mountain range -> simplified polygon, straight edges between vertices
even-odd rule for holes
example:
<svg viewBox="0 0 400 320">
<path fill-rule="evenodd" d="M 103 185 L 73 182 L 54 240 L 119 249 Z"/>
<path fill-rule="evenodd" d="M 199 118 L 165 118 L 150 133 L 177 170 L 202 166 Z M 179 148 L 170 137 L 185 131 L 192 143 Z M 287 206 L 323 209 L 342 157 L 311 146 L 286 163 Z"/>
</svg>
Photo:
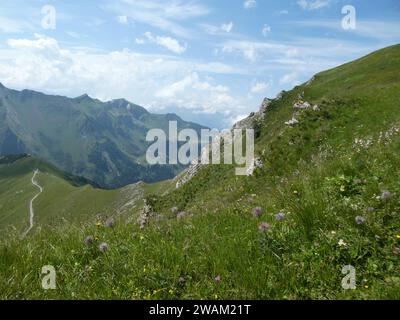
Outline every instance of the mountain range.
<svg viewBox="0 0 400 320">
<path fill-rule="evenodd" d="M 167 134 L 169 121 L 177 121 L 178 129 L 192 128 L 198 132 L 204 127 L 194 123 L 185 121 L 174 114 L 152 114 L 142 107 L 125 100 L 120 99 L 104 102 L 92 98 L 85 94 L 77 98 L 49 95 L 29 90 L 18 91 L 9 89 L 0 84 L 0 155 L 9 155 L 26 153 L 39 157 L 74 175 L 85 177 L 103 188 L 116 188 L 140 181 L 151 182 L 160 181 L 174 177 L 184 167 L 169 165 L 148 165 L 145 160 L 146 151 L 150 143 L 145 140 L 148 131 L 155 128 L 164 130 Z"/>
</svg>

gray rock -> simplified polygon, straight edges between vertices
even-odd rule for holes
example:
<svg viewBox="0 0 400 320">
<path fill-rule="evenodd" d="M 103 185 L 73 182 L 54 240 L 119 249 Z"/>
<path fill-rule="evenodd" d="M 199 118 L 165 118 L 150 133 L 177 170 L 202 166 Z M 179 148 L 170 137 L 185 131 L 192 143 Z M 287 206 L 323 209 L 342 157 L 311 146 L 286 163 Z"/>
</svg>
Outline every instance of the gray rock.
<svg viewBox="0 0 400 320">
<path fill-rule="evenodd" d="M 287 125 L 293 127 L 299 123 L 299 121 L 297 119 L 293 118 L 292 119 L 286 122 L 285 121 L 285 125 Z"/>
<path fill-rule="evenodd" d="M 300 100 L 301 101 L 296 102 L 293 107 L 294 109 L 298 109 L 303 110 L 308 109 L 312 107 L 310 103 L 306 101 L 304 102 Z"/>
</svg>

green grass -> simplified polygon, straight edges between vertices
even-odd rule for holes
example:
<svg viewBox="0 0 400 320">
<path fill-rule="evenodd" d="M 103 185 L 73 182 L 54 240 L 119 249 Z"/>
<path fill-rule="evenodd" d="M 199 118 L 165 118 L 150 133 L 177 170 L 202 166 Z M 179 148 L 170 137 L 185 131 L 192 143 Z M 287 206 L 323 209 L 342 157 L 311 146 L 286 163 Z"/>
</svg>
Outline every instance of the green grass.
<svg viewBox="0 0 400 320">
<path fill-rule="evenodd" d="M 13 231 L 5 236 L 0 245 L 0 297 L 4 299 L 98 299 L 359 299 L 400 299 L 400 267 L 398 251 L 400 240 L 400 108 L 400 46 L 394 46 L 352 63 L 318 74 L 312 83 L 297 87 L 273 102 L 264 121 L 258 124 L 260 134 L 256 142 L 256 149 L 265 166 L 250 177 L 235 177 L 233 166 L 209 166 L 202 169 L 197 176 L 176 191 L 172 182 L 144 186 L 144 193 L 156 212 L 145 229 L 140 230 L 132 214 L 119 217 L 114 228 L 107 228 L 94 217 L 78 225 L 46 225 L 21 242 Z M 304 99 L 320 106 L 320 111 L 304 111 L 299 115 L 300 125 L 292 129 L 283 124 L 292 117 L 294 103 L 304 91 Z M 57 290 L 47 291 L 40 289 L 40 271 L 43 265 L 53 265 L 57 271 Z M 343 290 L 341 268 L 350 264 L 356 268 L 357 286 L 356 290 Z M 182 220 L 170 211 L 173 206 L 187 213 Z M 254 207 L 261 207 L 264 213 L 258 218 L 251 216 Z M 260 222 L 268 222 L 272 228 L 267 232 L 260 232 Z M 108 242 L 109 249 L 105 254 L 98 251 L 98 244 Z M 94 244 L 86 247 L 84 240 L 90 234 L 96 239 Z M 383 191 L 391 191 L 391 199 L 379 199 Z M 276 221 L 275 214 L 285 212 L 285 221 Z M 366 217 L 366 224 L 357 225 L 356 216 Z M 370 143 L 355 143 L 356 138 Z M 220 282 L 215 281 L 216 276 L 222 277 Z"/>
<path fill-rule="evenodd" d="M 38 190 L 31 182 L 34 170 L 39 168 L 39 173 L 36 177 L 36 181 L 43 187 L 44 191 L 34 202 L 35 217 L 33 222 L 38 226 L 76 225 L 91 219 L 98 215 L 111 217 L 122 214 L 136 203 L 140 209 L 142 202 L 138 199 L 133 199 L 125 189 L 105 190 L 88 185 L 86 180 L 67 174 L 39 159 L 27 156 L 23 156 L 15 160 L 3 158 L 0 164 L 0 230 L 15 229 L 20 232 L 27 229 L 29 222 L 29 203 Z M 130 206 L 122 208 L 127 202 L 135 200 Z M 137 186 L 140 190 L 144 186 Z"/>
</svg>

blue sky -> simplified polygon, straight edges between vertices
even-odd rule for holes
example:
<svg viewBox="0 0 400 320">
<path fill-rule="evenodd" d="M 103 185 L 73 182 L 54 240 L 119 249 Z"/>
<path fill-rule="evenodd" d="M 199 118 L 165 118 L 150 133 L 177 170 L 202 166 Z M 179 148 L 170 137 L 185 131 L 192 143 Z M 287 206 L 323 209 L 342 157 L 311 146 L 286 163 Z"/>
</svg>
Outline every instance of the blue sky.
<svg viewBox="0 0 400 320">
<path fill-rule="evenodd" d="M 73 97 L 86 93 L 103 101 L 122 97 L 158 113 L 175 112 L 183 117 L 213 127 L 224 128 L 258 108 L 264 97 L 274 97 L 282 90 L 286 90 L 311 78 L 315 73 L 344 63 L 386 46 L 400 42 L 400 0 L 367 1 L 363 0 L 202 0 L 103 0 L 71 1 L 29 0 L 9 1 L 3 0 L 0 4 L 0 82 L 9 87 L 17 89 L 25 88 Z M 356 11 L 356 28 L 349 30 L 342 29 L 342 7 L 352 5 Z M 53 6 L 56 12 L 55 29 L 44 28 L 42 8 L 47 5 Z"/>
</svg>

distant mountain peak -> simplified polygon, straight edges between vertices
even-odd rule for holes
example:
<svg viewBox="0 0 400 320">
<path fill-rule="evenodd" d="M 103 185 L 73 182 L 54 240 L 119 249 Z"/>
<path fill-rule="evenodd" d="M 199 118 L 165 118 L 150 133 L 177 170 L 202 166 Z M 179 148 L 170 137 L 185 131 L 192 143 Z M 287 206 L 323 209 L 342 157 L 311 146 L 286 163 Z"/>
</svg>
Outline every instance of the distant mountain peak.
<svg viewBox="0 0 400 320">
<path fill-rule="evenodd" d="M 75 98 L 75 100 L 79 101 L 88 100 L 94 100 L 94 99 L 90 97 L 87 93 L 84 94 Z"/>
</svg>

